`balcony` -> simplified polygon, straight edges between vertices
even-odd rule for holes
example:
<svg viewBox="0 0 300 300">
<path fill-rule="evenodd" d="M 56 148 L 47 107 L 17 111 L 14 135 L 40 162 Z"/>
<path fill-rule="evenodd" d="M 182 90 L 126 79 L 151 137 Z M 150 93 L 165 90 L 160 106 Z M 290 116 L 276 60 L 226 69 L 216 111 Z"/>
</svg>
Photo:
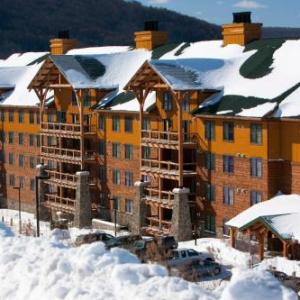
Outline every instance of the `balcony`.
<svg viewBox="0 0 300 300">
<path fill-rule="evenodd" d="M 45 181 L 47 183 L 65 187 L 70 188 L 76 188 L 77 180 L 77 176 L 72 174 L 57 172 L 59 171 L 47 170 L 48 176 L 49 174 L 49 179 Z"/>
<path fill-rule="evenodd" d="M 173 179 L 177 179 L 179 175 L 179 163 L 175 163 L 171 161 L 162 161 L 147 159 L 142 159 L 141 173 L 142 172 L 145 176 L 149 173 L 155 174 L 159 174 L 162 177 Z M 193 176 L 197 175 L 196 168 L 196 163 L 184 163 L 183 166 L 183 176 Z"/>
<path fill-rule="evenodd" d="M 62 148 L 53 147 L 45 146 L 41 146 L 41 157 L 48 159 L 52 159 L 58 161 L 67 162 L 75 164 L 81 164 L 82 159 L 81 150 L 68 149 Z M 89 150 L 88 150 L 84 152 L 84 161 L 95 161 L 96 159 L 96 155 L 95 151 Z"/>
<path fill-rule="evenodd" d="M 162 148 L 178 149 L 179 145 L 179 132 L 164 131 L 146 130 L 142 130 L 142 144 L 143 146 L 164 147 Z M 183 136 L 183 146 L 186 147 L 196 147 L 197 145 L 196 136 L 197 135 L 188 133 L 184 133 Z"/>
<path fill-rule="evenodd" d="M 59 123 L 54 123 L 45 122 L 41 123 L 41 135 L 51 135 L 65 137 L 71 137 L 80 138 L 81 134 L 81 128 L 80 124 Z M 85 135 L 89 135 L 96 134 L 96 127 L 93 125 L 84 125 L 83 128 L 83 134 Z"/>
<path fill-rule="evenodd" d="M 147 188 L 146 191 L 144 199 L 147 202 L 155 203 L 162 206 L 166 208 L 173 208 L 174 194 L 173 192 L 169 191 L 159 191 L 158 189 L 152 188 Z"/>
<path fill-rule="evenodd" d="M 45 200 L 44 205 L 49 208 L 52 209 L 62 211 L 68 213 L 74 213 L 75 209 L 75 199 L 65 198 L 61 197 L 57 195 L 51 194 L 45 194 Z"/>
<path fill-rule="evenodd" d="M 171 226 L 172 226 L 172 222 L 167 220 L 159 220 L 157 217 L 153 216 L 151 217 L 147 217 L 149 224 L 148 226 L 143 228 L 144 235 L 145 234 L 154 235 L 166 235 L 170 234 Z"/>
</svg>

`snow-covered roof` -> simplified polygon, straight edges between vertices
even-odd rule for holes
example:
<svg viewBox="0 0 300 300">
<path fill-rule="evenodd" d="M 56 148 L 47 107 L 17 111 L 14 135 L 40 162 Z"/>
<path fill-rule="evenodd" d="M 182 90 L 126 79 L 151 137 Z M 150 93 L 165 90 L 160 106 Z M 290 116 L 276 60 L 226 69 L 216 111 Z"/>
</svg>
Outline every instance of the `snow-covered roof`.
<svg viewBox="0 0 300 300">
<path fill-rule="evenodd" d="M 277 196 L 269 200 L 255 205 L 249 208 L 238 215 L 226 223 L 226 225 L 237 228 L 242 230 L 246 229 L 253 224 L 257 222 L 262 222 L 272 230 L 276 232 L 281 238 L 286 239 L 291 239 L 300 240 L 300 195 L 283 195 Z"/>
<path fill-rule="evenodd" d="M 72 85 L 74 89 L 94 88 L 101 89 L 116 89 L 122 91 L 124 86 L 146 60 L 150 58 L 151 54 L 149 51 L 141 50 L 129 51 L 109 54 L 71 55 L 58 55 L 50 56 L 51 59 L 65 77 L 68 82 Z"/>
<path fill-rule="evenodd" d="M 41 63 L 45 58 L 47 54 L 46 52 L 29 52 L 22 54 L 14 54 L 9 57 L 5 60 L 0 61 L 0 89 L 8 90 L 1 94 L 0 102 L 0 106 L 35 106 L 40 102 L 34 91 L 29 91 L 27 88 L 29 84 L 38 71 L 40 67 Z"/>
</svg>

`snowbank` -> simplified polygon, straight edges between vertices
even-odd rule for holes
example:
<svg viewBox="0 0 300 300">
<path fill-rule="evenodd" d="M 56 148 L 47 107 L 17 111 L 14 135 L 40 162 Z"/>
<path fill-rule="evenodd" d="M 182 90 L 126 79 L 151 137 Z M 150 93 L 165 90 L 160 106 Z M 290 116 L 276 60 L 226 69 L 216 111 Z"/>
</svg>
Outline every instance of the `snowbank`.
<svg viewBox="0 0 300 300">
<path fill-rule="evenodd" d="M 102 243 L 95 243 L 75 248 L 65 246 L 54 239 L 50 241 L 44 238 L 20 237 L 14 237 L 11 231 L 2 224 L 0 228 L 0 280 L 1 284 L 0 299 L 15 300 L 24 299 L 28 300 L 35 299 L 63 299 L 67 300 L 82 299 L 100 299 L 111 300 L 116 299 L 147 300 L 167 300 L 171 299 L 186 300 L 205 300 L 228 299 L 233 300 L 250 299 L 251 291 L 255 291 L 255 299 L 290 300 L 296 299 L 296 295 L 281 286 L 274 278 L 263 271 L 259 270 L 243 272 L 238 276 L 234 276 L 232 281 L 227 285 L 223 284 L 221 288 L 214 291 L 206 291 L 197 284 L 191 283 L 175 277 L 169 277 L 165 268 L 158 265 L 140 264 L 137 258 L 125 250 L 117 248 L 107 252 Z M 58 237 L 58 231 L 53 236 Z"/>
</svg>

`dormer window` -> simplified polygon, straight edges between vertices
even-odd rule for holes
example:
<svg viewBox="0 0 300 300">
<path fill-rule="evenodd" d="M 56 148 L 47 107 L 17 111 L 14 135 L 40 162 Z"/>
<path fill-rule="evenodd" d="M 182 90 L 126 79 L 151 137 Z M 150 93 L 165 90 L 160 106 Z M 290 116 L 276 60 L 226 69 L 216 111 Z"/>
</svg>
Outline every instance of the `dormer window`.
<svg viewBox="0 0 300 300">
<path fill-rule="evenodd" d="M 165 92 L 164 94 L 163 92 L 163 109 L 167 112 L 171 111 L 172 109 L 172 97 L 170 93 L 169 92 Z"/>
</svg>

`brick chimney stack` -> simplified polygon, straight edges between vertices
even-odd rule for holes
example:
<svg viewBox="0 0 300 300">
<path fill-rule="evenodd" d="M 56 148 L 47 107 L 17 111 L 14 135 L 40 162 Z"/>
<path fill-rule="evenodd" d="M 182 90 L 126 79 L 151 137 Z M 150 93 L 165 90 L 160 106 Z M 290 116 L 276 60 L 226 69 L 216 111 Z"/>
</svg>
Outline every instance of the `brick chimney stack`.
<svg viewBox="0 0 300 300">
<path fill-rule="evenodd" d="M 70 31 L 59 31 L 58 33 L 58 37 L 50 40 L 50 51 L 52 55 L 60 55 L 64 54 L 70 50 L 76 48 L 78 44 L 78 41 L 74 39 L 70 39 L 69 32 Z"/>
<path fill-rule="evenodd" d="M 159 31 L 158 26 L 158 21 L 146 21 L 144 25 L 144 31 L 136 32 L 135 33 L 135 39 L 136 49 L 146 49 L 151 51 L 152 50 L 160 46 L 165 45 L 168 41 L 168 36 L 167 32 Z"/>
<path fill-rule="evenodd" d="M 233 13 L 233 23 L 229 24 L 223 25 L 223 45 L 225 46 L 231 44 L 236 44 L 244 46 L 253 41 L 261 39 L 262 31 L 262 23 L 251 23 L 251 12 L 240 12 L 238 13 Z"/>
</svg>

